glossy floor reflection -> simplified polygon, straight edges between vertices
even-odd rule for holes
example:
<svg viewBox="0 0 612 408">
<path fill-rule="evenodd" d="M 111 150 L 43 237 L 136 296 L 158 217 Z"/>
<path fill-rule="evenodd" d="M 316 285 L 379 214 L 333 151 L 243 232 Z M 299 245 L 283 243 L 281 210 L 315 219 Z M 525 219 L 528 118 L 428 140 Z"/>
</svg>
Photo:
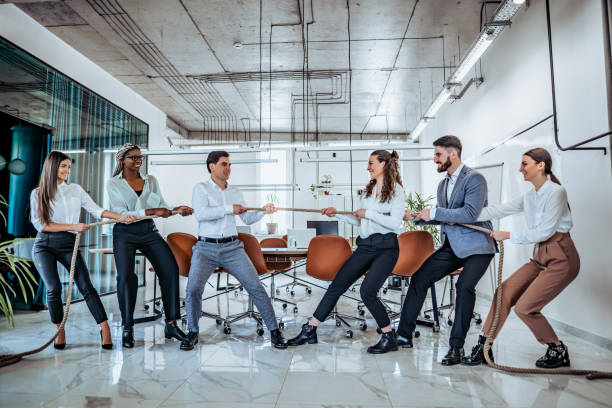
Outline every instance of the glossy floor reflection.
<svg viewBox="0 0 612 408">
<path fill-rule="evenodd" d="M 164 339 L 162 320 L 135 326 L 136 348 L 130 349 L 116 348 L 109 352 L 100 349 L 98 330 L 83 303 L 73 305 L 67 329 L 67 349 L 60 351 L 50 348 L 17 364 L 0 369 L 0 406 L 21 407 L 245 407 L 481 407 L 575 407 L 608 406 L 612 405 L 612 380 L 589 381 L 580 377 L 511 375 L 483 367 L 443 367 L 438 363 L 447 350 L 449 328 L 444 324 L 440 333 L 435 334 L 428 328 L 420 328 L 422 334 L 415 342 L 415 348 L 377 356 L 366 354 L 365 349 L 377 340 L 374 321 L 367 315 L 369 329 L 364 333 L 355 327 L 353 339 L 345 337 L 345 330 L 329 322 L 319 329 L 319 343 L 281 351 L 270 347 L 268 333 L 258 338 L 252 321 L 243 321 L 233 325 L 231 335 L 227 335 L 210 319 L 201 319 L 200 344 L 191 352 L 179 351 L 179 342 Z M 511 316 L 494 348 L 497 361 L 529 368 L 545 350 L 515 316 Z M 2 320 L 0 336 L 0 354 L 23 351 L 40 345 L 53 333 L 47 311 L 36 313 L 18 313 L 16 329 L 9 328 Z M 574 368 L 612 370 L 612 352 L 565 333 L 559 333 L 570 351 Z M 298 287 L 294 298 L 299 304 L 299 314 L 283 311 L 281 304 L 276 304 L 278 315 L 286 322 L 285 337 L 293 336 L 313 310 L 323 292 L 315 288 L 310 296 Z M 248 301 L 244 294 L 232 294 L 205 302 L 204 310 L 223 313 L 245 310 Z M 115 344 L 120 346 L 121 331 L 116 299 L 113 294 L 103 298 L 110 319 Z M 340 305 L 341 312 L 356 313 L 356 303 L 344 299 Z M 466 347 L 466 353 L 475 342 L 480 326 L 473 325 Z M 480 300 L 476 309 L 485 315 L 489 302 Z"/>
</svg>

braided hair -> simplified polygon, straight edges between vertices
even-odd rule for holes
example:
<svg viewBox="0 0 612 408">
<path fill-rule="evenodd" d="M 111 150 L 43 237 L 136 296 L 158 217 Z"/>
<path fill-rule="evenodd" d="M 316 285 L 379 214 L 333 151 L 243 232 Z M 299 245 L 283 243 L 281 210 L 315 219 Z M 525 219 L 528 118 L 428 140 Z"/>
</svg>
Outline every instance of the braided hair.
<svg viewBox="0 0 612 408">
<path fill-rule="evenodd" d="M 113 172 L 113 177 L 114 177 L 123 172 L 123 162 L 120 160 L 124 159 L 124 158 L 128 151 L 135 149 L 140 149 L 140 147 L 132 143 L 126 143 L 122 146 L 121 146 L 116 154 L 116 166 Z"/>
<path fill-rule="evenodd" d="M 386 150 L 377 150 L 372 152 L 370 156 L 376 156 L 379 162 L 385 162 L 383 184 L 381 191 L 381 202 L 387 202 L 391 201 L 395 193 L 395 185 L 396 183 L 403 187 L 398 164 L 399 157 L 398 153 L 394 150 L 390 152 Z M 365 197 L 369 199 L 376 184 L 376 179 L 372 179 L 365 187 L 366 192 Z"/>
</svg>

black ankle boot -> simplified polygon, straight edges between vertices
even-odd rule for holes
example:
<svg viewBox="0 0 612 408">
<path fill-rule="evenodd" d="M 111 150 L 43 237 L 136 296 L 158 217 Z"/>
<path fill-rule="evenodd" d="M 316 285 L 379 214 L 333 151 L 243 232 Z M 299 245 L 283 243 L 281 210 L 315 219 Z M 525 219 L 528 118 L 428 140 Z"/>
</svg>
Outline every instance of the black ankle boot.
<svg viewBox="0 0 612 408">
<path fill-rule="evenodd" d="M 316 331 L 317 327 L 309 325 L 310 324 L 306 323 L 302 327 L 301 331 L 299 335 L 287 341 L 287 346 L 298 346 L 306 343 L 310 344 L 314 344 L 318 343 L 317 335 Z"/>
<path fill-rule="evenodd" d="M 570 360 L 568 350 L 566 346 L 561 342 L 560 346 L 553 343 L 549 343 L 547 351 L 544 356 L 537 360 L 536 366 L 540 368 L 551 368 L 565 367 L 570 366 Z"/>
<path fill-rule="evenodd" d="M 199 340 L 198 338 L 199 334 L 198 332 L 193 332 L 189 331 L 187 335 L 185 335 L 185 339 L 181 342 L 180 346 L 180 350 L 184 350 L 187 351 L 192 350 Z"/>
<path fill-rule="evenodd" d="M 164 331 L 166 340 L 167 339 L 174 338 L 180 341 L 182 341 L 186 340 L 186 335 L 178 326 L 175 320 L 174 322 L 170 323 L 166 322 Z"/>
<path fill-rule="evenodd" d="M 413 348 L 413 341 L 412 336 L 406 337 L 396 334 L 397 343 L 398 347 L 407 348 Z"/>
<path fill-rule="evenodd" d="M 392 351 L 397 351 L 398 349 L 397 339 L 396 335 L 395 330 L 389 331 L 391 332 L 382 333 L 381 337 L 377 343 L 373 346 L 370 346 L 367 350 L 368 353 L 375 354 L 383 354 Z"/>
<path fill-rule="evenodd" d="M 123 347 L 128 348 L 133 348 L 134 346 L 133 327 L 131 326 L 125 326 L 123 327 L 122 338 L 122 343 Z"/>
<path fill-rule="evenodd" d="M 484 356 L 484 352 L 486 340 L 486 337 L 482 336 L 479 336 L 479 340 L 477 345 L 473 347 L 470 357 L 463 357 L 461 364 L 469 366 L 474 366 L 482 364 L 487 364 Z M 490 347 L 488 355 L 489 354 L 490 361 L 494 362 L 494 358 L 492 353 L 492 349 Z"/>
<path fill-rule="evenodd" d="M 445 357 L 442 359 L 441 364 L 448 366 L 459 364 L 461 363 L 464 356 L 464 351 L 462 347 L 450 347 Z"/>
<path fill-rule="evenodd" d="M 286 349 L 287 347 L 287 342 L 285 338 L 283 336 L 279 329 L 275 329 L 275 330 L 270 331 L 271 341 L 272 346 L 279 349 Z"/>
</svg>

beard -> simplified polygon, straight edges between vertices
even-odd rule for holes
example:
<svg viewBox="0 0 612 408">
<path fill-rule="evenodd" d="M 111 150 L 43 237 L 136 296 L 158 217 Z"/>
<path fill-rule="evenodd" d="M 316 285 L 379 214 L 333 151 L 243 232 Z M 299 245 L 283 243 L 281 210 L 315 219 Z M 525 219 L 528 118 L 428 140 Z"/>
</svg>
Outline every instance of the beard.
<svg viewBox="0 0 612 408">
<path fill-rule="evenodd" d="M 439 164 L 437 170 L 440 173 L 447 171 L 448 168 L 451 167 L 452 163 L 451 164 L 450 158 L 447 158 L 446 162 L 442 163 Z"/>
</svg>

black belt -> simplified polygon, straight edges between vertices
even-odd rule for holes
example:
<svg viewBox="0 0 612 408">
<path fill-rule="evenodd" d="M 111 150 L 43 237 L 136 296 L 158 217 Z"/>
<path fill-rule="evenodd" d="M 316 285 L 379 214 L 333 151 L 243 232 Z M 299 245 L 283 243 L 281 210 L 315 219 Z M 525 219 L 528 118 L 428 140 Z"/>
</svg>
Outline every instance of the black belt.
<svg viewBox="0 0 612 408">
<path fill-rule="evenodd" d="M 220 238 L 213 238 L 198 236 L 198 240 L 207 242 L 212 243 L 216 243 L 218 244 L 232 242 L 236 240 L 238 240 L 238 236 L 232 236 Z"/>
</svg>

